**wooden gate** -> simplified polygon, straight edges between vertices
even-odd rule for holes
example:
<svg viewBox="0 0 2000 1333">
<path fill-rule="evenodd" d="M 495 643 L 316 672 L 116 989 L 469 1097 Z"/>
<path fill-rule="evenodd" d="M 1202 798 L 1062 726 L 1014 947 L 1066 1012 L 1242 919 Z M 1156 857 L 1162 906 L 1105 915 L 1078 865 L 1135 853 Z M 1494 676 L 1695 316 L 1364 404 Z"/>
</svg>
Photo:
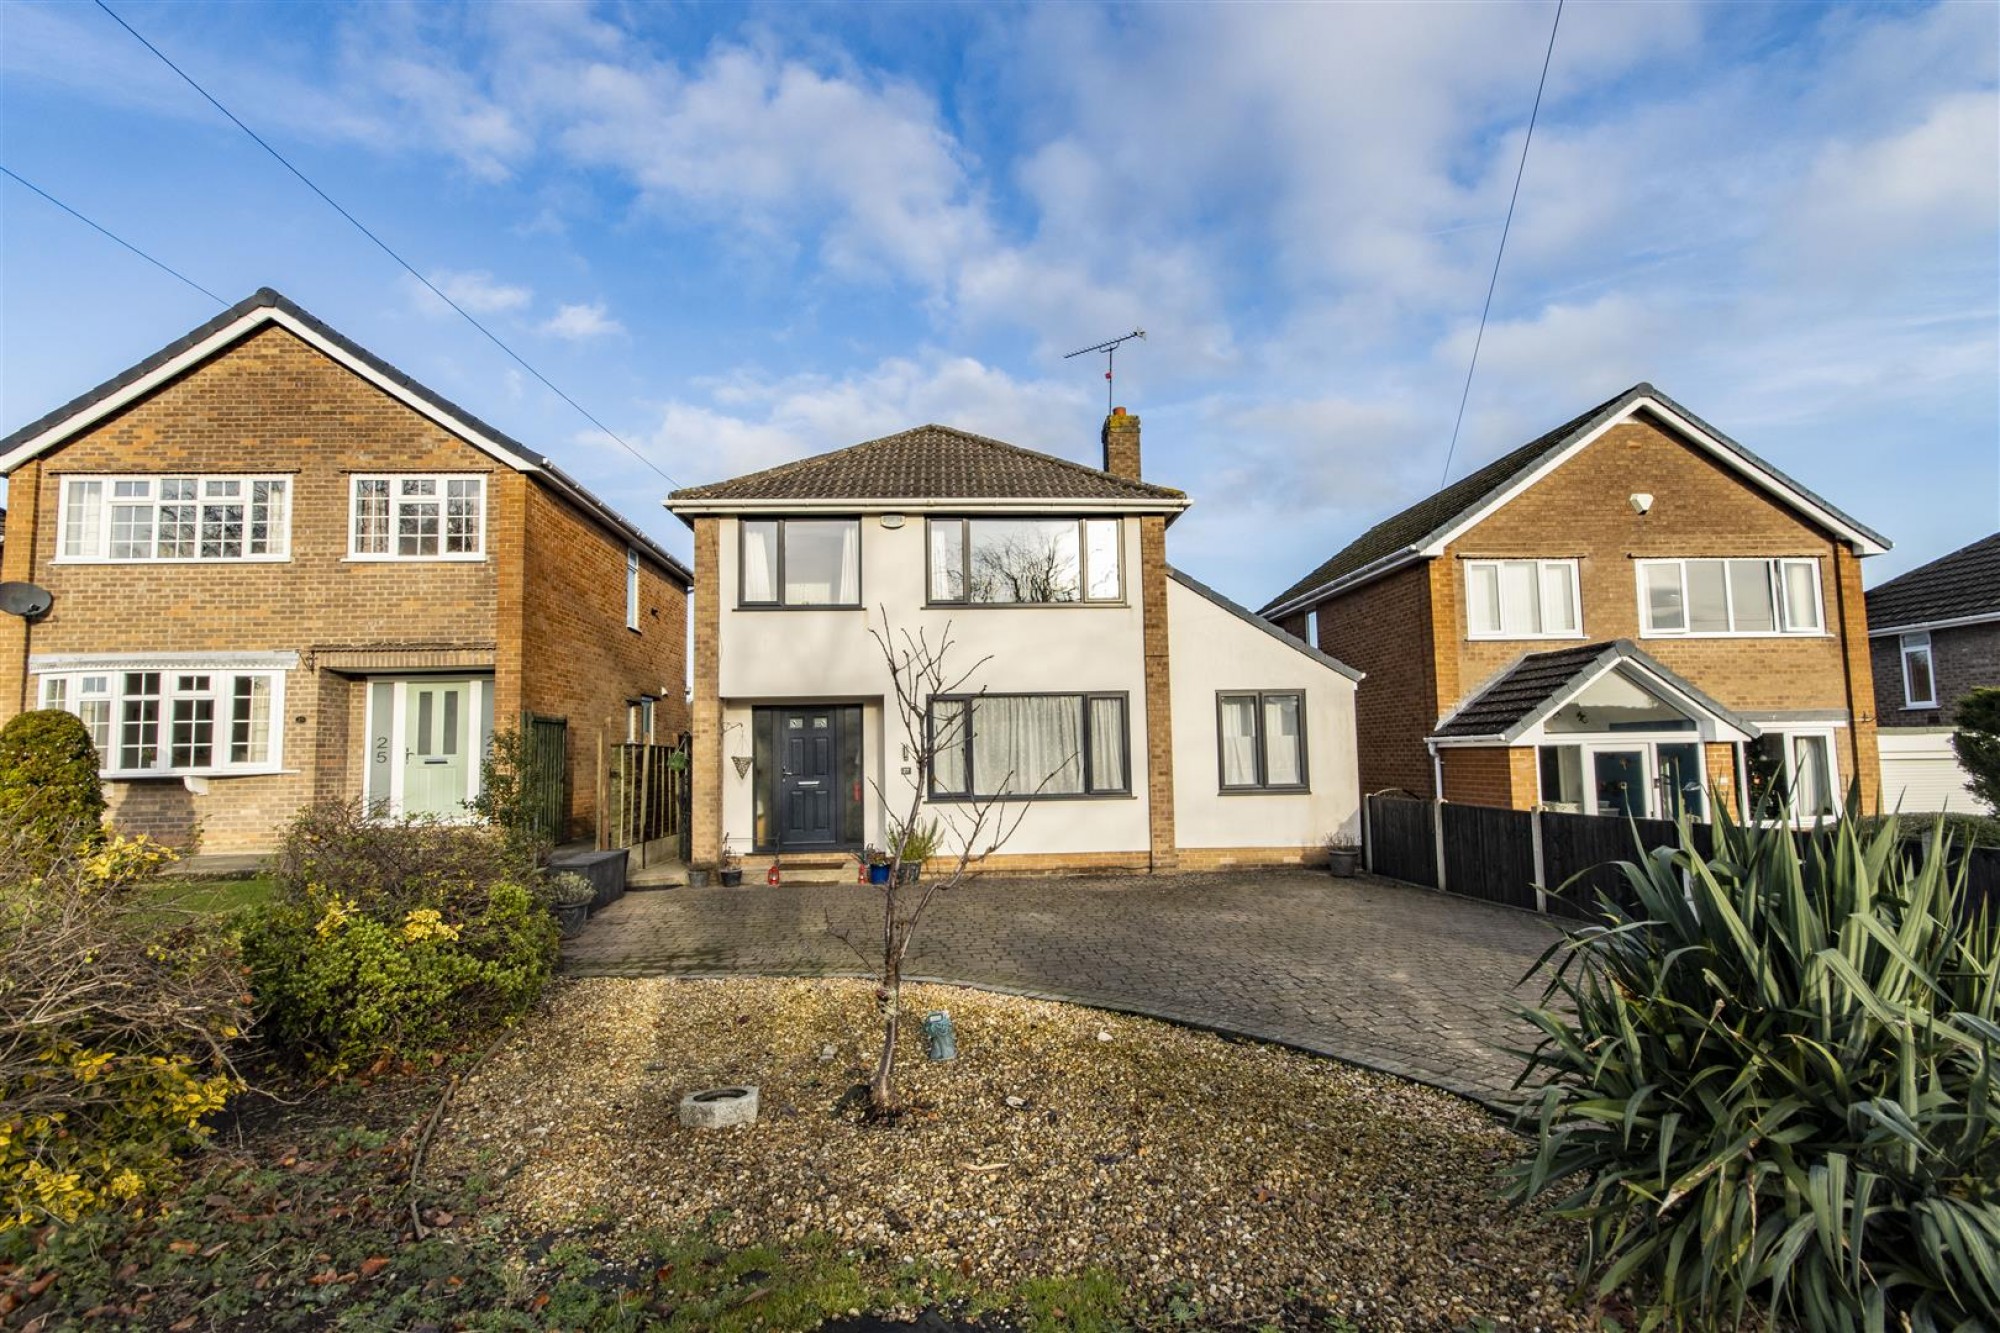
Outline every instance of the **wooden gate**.
<svg viewBox="0 0 2000 1333">
<path fill-rule="evenodd" d="M 1366 834 L 1370 868 L 1374 873 L 1434 888 L 1438 886 L 1432 802 L 1383 794 L 1368 796 Z"/>
<path fill-rule="evenodd" d="M 625 742 L 610 746 L 606 756 L 606 809 L 605 840 L 610 847 L 635 847 L 660 838 L 681 837 L 687 829 L 687 812 L 690 806 L 689 747 L 685 740 L 674 746 Z"/>
<path fill-rule="evenodd" d="M 521 749 L 520 778 L 530 823 L 536 835 L 553 846 L 567 838 L 569 803 L 566 719 L 523 712 L 521 722 Z"/>
</svg>

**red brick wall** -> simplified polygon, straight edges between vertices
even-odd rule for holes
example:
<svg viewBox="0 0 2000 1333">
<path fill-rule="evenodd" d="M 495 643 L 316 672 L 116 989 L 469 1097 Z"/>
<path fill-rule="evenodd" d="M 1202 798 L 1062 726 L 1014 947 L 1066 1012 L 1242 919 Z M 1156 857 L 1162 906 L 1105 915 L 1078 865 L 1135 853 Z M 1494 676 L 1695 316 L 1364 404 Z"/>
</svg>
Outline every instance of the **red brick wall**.
<svg viewBox="0 0 2000 1333">
<path fill-rule="evenodd" d="M 687 726 L 686 681 L 687 596 L 684 587 L 663 566 L 642 551 L 640 569 L 640 629 L 626 628 L 626 543 L 579 513 L 574 505 L 529 482 L 525 487 L 525 569 L 521 709 L 566 718 L 572 835 L 581 837 L 595 830 L 596 768 L 600 736 L 606 746 L 626 739 L 626 701 L 645 695 L 657 695 L 655 734 L 662 743 L 672 743 Z M 496 726 L 515 725 L 518 714 L 496 715 Z"/>
<path fill-rule="evenodd" d="M 1421 565 L 1397 572 L 1318 608 L 1319 649 L 1366 673 L 1356 694 L 1358 773 L 1363 794 L 1397 786 L 1424 797 L 1432 793 L 1432 773 L 1424 742 L 1438 719 L 1428 571 Z"/>
<path fill-rule="evenodd" d="M 1889 634 L 1871 641 L 1872 666 L 1879 725 L 1887 727 L 1932 727 L 1952 725 L 1957 704 L 1975 688 L 2000 688 L 2000 622 L 1933 630 L 1930 634 L 1938 707 L 1913 709 L 1905 708 L 1899 634 Z"/>
</svg>

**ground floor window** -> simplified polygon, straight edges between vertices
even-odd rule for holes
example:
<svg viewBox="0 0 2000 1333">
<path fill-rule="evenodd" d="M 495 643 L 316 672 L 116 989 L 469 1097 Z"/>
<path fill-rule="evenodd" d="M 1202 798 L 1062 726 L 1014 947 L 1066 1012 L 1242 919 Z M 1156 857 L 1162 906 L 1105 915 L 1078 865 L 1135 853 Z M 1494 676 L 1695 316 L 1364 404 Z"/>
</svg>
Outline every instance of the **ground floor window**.
<svg viewBox="0 0 2000 1333">
<path fill-rule="evenodd" d="M 1218 728 L 1221 788 L 1226 791 L 1302 791 L 1306 789 L 1304 694 L 1296 690 L 1218 694 Z"/>
<path fill-rule="evenodd" d="M 1767 730 L 1744 748 L 1751 808 L 1755 816 L 1765 818 L 1817 819 L 1838 813 L 1837 765 L 1831 732 Z"/>
<path fill-rule="evenodd" d="M 70 711 L 83 721 L 98 752 L 101 770 L 107 776 L 202 774 L 268 770 L 280 763 L 283 671 L 189 670 L 166 669 L 83 671 L 41 676 L 42 707 Z"/>
<path fill-rule="evenodd" d="M 1540 799 L 1544 806 L 1574 813 L 1672 819 L 1684 813 L 1696 820 L 1707 818 L 1706 776 L 1700 743 L 1684 740 L 1636 741 L 1613 735 L 1597 741 L 1538 746 L 1537 761 Z"/>
<path fill-rule="evenodd" d="M 930 744 L 936 750 L 929 791 L 933 799 L 1034 798 L 1122 795 L 1130 793 L 1127 700 L 1123 694 L 1078 695 L 990 695 L 934 698 L 929 709 Z"/>
</svg>

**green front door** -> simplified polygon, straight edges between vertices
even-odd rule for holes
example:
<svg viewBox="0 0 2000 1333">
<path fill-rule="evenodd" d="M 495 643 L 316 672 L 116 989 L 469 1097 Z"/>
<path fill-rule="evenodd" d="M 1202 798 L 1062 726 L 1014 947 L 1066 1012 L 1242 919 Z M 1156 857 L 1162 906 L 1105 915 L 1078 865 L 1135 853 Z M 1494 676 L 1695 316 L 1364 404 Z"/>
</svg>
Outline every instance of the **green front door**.
<svg viewBox="0 0 2000 1333">
<path fill-rule="evenodd" d="M 402 812 L 462 817 L 468 797 L 473 712 L 470 681 L 409 681 L 404 687 Z"/>
</svg>

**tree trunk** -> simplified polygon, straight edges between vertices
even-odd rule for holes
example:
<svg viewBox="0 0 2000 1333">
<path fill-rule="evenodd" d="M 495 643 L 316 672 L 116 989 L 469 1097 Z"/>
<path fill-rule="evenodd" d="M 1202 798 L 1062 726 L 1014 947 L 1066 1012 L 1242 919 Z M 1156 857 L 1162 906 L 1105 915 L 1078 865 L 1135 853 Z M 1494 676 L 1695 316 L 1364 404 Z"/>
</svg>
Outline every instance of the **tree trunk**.
<svg viewBox="0 0 2000 1333">
<path fill-rule="evenodd" d="M 878 994 L 883 1023 L 883 1045 L 870 1087 L 870 1108 L 879 1114 L 895 1110 L 894 1083 L 896 1051 L 900 1014 L 900 962 L 892 955 L 885 959 L 883 983 Z"/>
</svg>

